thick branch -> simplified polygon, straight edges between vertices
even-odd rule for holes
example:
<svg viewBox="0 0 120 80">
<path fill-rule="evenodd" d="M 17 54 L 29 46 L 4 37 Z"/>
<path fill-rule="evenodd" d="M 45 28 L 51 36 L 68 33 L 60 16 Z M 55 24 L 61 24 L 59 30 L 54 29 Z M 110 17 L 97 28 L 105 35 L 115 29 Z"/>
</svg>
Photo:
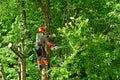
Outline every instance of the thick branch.
<svg viewBox="0 0 120 80">
<path fill-rule="evenodd" d="M 49 19 L 49 9 L 50 1 L 48 0 L 46 0 L 46 7 L 44 7 L 41 1 L 42 0 L 37 0 L 38 4 L 42 11 L 44 15 L 45 26 L 49 27 L 50 20 Z"/>
<path fill-rule="evenodd" d="M 44 10 L 46 10 L 43 5 L 41 1 L 42 0 L 37 0 L 37 2 L 43 13 L 44 14 L 47 12 Z"/>
<path fill-rule="evenodd" d="M 18 51 L 13 45 L 14 44 L 10 43 L 8 44 L 8 48 L 9 48 L 21 59 L 23 59 L 23 57 L 26 57 Z"/>
<path fill-rule="evenodd" d="M 20 3 L 21 8 L 22 12 L 21 10 L 22 14 L 22 22 L 23 24 L 22 25 L 25 30 L 27 29 L 26 24 L 26 16 L 25 7 L 24 9 L 25 4 L 24 0 L 21 0 L 21 5 Z"/>
<path fill-rule="evenodd" d="M 49 15 L 50 5 L 50 0 L 46 0 L 46 11 Z"/>
<path fill-rule="evenodd" d="M 27 27 L 26 22 L 26 16 L 25 5 L 25 1 L 23 0 L 21 0 L 20 5 L 21 9 L 21 13 L 22 17 L 21 16 L 22 19 L 22 21 L 21 28 L 22 26 L 25 31 L 25 35 L 26 33 L 27 38 L 30 38 L 30 33 Z"/>
<path fill-rule="evenodd" d="M 24 54 L 24 45 L 25 47 L 24 42 L 24 38 L 23 37 L 20 39 L 22 43 L 21 44 L 21 53 Z"/>
<path fill-rule="evenodd" d="M 50 5 L 50 0 L 46 0 L 46 13 L 44 14 L 45 18 L 45 24 L 49 29 L 50 21 L 49 17 Z M 47 29 L 47 31 L 48 31 L 48 30 Z"/>
</svg>

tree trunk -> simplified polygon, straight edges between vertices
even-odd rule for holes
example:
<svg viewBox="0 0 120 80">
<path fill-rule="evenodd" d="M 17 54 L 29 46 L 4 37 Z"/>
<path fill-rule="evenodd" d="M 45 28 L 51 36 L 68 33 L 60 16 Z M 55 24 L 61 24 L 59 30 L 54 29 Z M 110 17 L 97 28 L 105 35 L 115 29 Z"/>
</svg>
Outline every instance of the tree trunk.
<svg viewBox="0 0 120 80">
<path fill-rule="evenodd" d="M 42 76 L 41 74 L 41 80 L 49 80 L 49 76 L 48 75 L 47 70 L 45 70 L 45 67 L 44 67 L 41 72 Z"/>
<path fill-rule="evenodd" d="M 17 72 L 18 76 L 18 80 L 21 80 L 21 69 L 20 58 L 18 58 L 18 67 Z M 18 47 L 18 51 L 20 51 L 20 47 Z"/>
<path fill-rule="evenodd" d="M 20 47 L 21 47 L 21 50 L 19 51 L 13 45 L 12 43 L 9 43 L 8 47 L 17 55 L 18 58 L 20 59 L 18 61 L 20 61 L 20 66 L 19 66 L 21 69 L 20 70 L 21 75 L 19 75 L 19 73 L 18 73 L 18 80 L 20 79 L 20 80 L 26 80 L 26 58 L 24 54 L 24 39 L 23 38 L 21 38 L 21 41 L 22 42 Z M 19 72 L 19 71 L 18 71 Z M 21 77 L 21 78 L 20 78 Z"/>
<path fill-rule="evenodd" d="M 0 71 L 2 74 L 2 80 L 6 80 L 6 78 L 4 70 L 2 64 L 0 64 Z"/>
<path fill-rule="evenodd" d="M 21 12 L 22 18 L 21 16 L 22 22 L 22 26 L 26 33 L 27 28 L 26 23 L 26 16 L 25 5 L 25 1 L 23 0 L 21 0 L 20 4 L 21 2 L 20 6 L 21 8 Z M 26 80 L 26 57 L 24 56 L 20 59 L 21 63 L 21 80 Z M 23 43 L 25 42 L 23 36 L 21 39 L 21 54 L 25 55 L 25 54 L 24 51 L 25 53 L 24 48 L 25 44 Z M 27 36 L 27 35 L 26 34 L 26 36 Z"/>
<path fill-rule="evenodd" d="M 17 72 L 18 76 L 18 80 L 21 80 L 21 75 L 19 71 Z"/>
<path fill-rule="evenodd" d="M 20 63 L 20 69 L 21 67 L 20 72 L 21 76 L 20 74 L 21 78 L 18 79 L 22 80 L 26 80 L 26 58 L 24 54 L 24 40 L 22 38 L 21 42 L 22 40 L 22 45 L 19 47 L 21 47 L 21 51 L 19 51 L 14 47 L 12 43 L 9 43 L 8 47 L 16 54 L 19 59 Z M 18 77 L 19 77 L 19 76 L 18 75 Z"/>
<path fill-rule="evenodd" d="M 47 28 L 46 33 L 47 31 L 46 35 L 47 34 L 49 33 L 50 19 L 49 17 L 50 13 L 49 15 L 50 5 L 50 0 L 46 0 L 46 5 L 45 6 L 43 5 L 41 0 L 37 0 L 38 4 L 42 11 L 44 15 L 44 19 L 45 25 Z M 45 70 L 45 66 L 43 66 L 43 68 L 41 72 L 42 73 L 41 78 L 41 80 L 50 80 L 49 75 L 49 73 Z M 48 62 L 51 62 L 49 61 L 50 59 L 50 49 L 48 45 L 46 48 L 46 51 L 48 55 Z M 49 65 L 50 65 L 50 64 L 49 63 Z"/>
<path fill-rule="evenodd" d="M 18 80 L 21 80 L 21 68 L 22 67 L 18 66 L 19 68 L 17 72 L 18 76 Z"/>
<path fill-rule="evenodd" d="M 26 80 L 26 57 L 24 56 L 20 59 L 21 63 L 21 80 Z M 21 38 L 21 54 L 25 54 L 24 51 L 24 45 L 25 47 L 24 42 L 24 38 Z"/>
<path fill-rule="evenodd" d="M 21 67 L 20 62 L 20 58 L 18 58 L 18 67 L 15 67 L 15 72 L 16 70 L 18 79 L 16 80 L 21 80 Z"/>
<path fill-rule="evenodd" d="M 21 61 L 21 80 L 26 80 L 26 58 L 23 58 Z"/>
<path fill-rule="evenodd" d="M 12 43 L 10 43 L 8 44 L 8 48 L 10 48 L 17 56 L 19 60 L 18 60 L 20 64 L 19 66 L 18 75 L 18 80 L 26 80 L 26 59 L 25 55 L 24 51 L 25 53 L 24 48 L 25 44 L 23 43 L 25 42 L 23 37 L 19 40 L 21 40 L 21 44 L 18 48 L 18 50 L 14 47 Z M 25 4 L 24 0 L 20 0 L 21 16 L 22 14 L 21 18 L 22 20 L 21 28 L 22 26 L 25 31 L 27 30 L 26 23 L 26 15 L 25 8 Z M 26 36 L 27 36 L 27 35 L 26 34 Z"/>
<path fill-rule="evenodd" d="M 20 2 L 21 12 L 22 18 L 21 16 L 22 20 L 22 26 L 24 29 L 25 31 L 27 29 L 26 24 L 26 15 L 25 8 L 25 4 L 24 0 L 21 0 Z"/>
</svg>

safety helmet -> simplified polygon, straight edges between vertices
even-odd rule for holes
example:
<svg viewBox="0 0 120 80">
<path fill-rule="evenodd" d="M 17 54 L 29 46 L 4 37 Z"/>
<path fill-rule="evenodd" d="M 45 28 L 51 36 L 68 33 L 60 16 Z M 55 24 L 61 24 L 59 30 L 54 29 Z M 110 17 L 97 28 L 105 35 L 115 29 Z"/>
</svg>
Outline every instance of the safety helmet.
<svg viewBox="0 0 120 80">
<path fill-rule="evenodd" d="M 44 33 L 45 32 L 45 28 L 46 27 L 43 26 L 39 27 L 39 31 L 40 33 Z"/>
</svg>

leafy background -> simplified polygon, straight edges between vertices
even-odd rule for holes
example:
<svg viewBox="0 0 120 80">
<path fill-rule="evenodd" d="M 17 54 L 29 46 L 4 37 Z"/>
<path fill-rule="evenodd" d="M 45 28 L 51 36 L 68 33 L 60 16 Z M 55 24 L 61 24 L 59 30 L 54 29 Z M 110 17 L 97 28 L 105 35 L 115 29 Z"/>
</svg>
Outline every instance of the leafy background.
<svg viewBox="0 0 120 80">
<path fill-rule="evenodd" d="M 55 51 L 52 51 L 51 56 L 50 62 L 51 68 L 50 67 L 51 72 L 50 74 L 51 80 L 119 80 L 120 78 L 120 61 L 119 63 L 120 57 L 120 4 L 119 0 L 92 0 L 94 1 L 88 0 L 61 0 L 59 1 L 55 0 L 51 0 L 50 3 L 50 34 L 54 33 L 58 36 L 52 41 L 59 46 L 64 46 L 64 47 Z M 5 73 L 7 80 L 16 80 L 17 78 L 17 73 L 16 69 L 18 68 L 18 62 L 17 58 L 15 54 L 9 50 L 7 46 L 9 42 L 13 42 L 16 46 L 20 43 L 20 37 L 25 37 L 25 33 L 20 24 L 21 24 L 21 14 L 20 1 L 18 0 L 1 0 L 0 3 L 0 62 L 1 64 L 2 62 Z M 40 73 L 37 67 L 36 58 L 34 47 L 35 43 L 35 36 L 40 25 L 44 25 L 43 18 L 43 14 L 36 1 L 32 0 L 25 0 L 25 8 L 27 15 L 27 28 L 29 29 L 31 37 L 30 38 L 26 38 L 25 43 L 25 49 L 27 57 L 26 69 L 27 73 L 26 76 L 27 76 L 26 80 L 39 80 L 40 78 Z M 1 77 L 1 72 L 0 75 Z"/>
</svg>

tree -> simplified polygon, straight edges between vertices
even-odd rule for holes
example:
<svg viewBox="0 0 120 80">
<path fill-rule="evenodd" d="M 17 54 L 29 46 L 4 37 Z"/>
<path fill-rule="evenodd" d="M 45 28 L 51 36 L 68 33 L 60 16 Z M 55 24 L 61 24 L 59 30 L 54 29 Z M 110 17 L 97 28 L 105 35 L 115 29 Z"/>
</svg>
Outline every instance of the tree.
<svg viewBox="0 0 120 80">
<path fill-rule="evenodd" d="M 46 11 L 46 9 L 41 9 L 41 4 L 46 8 L 46 1 L 48 0 L 39 0 L 35 1 L 31 0 L 25 0 L 25 6 L 24 10 L 26 11 L 26 20 L 27 30 L 24 29 L 26 28 L 21 27 L 22 20 L 21 18 L 21 14 L 20 1 L 13 0 L 9 0 L 5 1 L 1 0 L 0 3 L 0 13 L 1 17 L 0 15 L 0 42 L 1 40 L 0 49 L 0 61 L 3 65 L 6 77 L 6 79 L 17 79 L 18 59 L 18 57 L 9 50 L 8 51 L 7 44 L 10 42 L 14 43 L 13 49 L 14 48 L 18 49 L 19 44 L 21 45 L 22 43 L 20 39 L 21 37 L 25 38 L 24 46 L 26 57 L 26 79 L 31 80 L 36 79 L 34 80 L 39 80 L 40 78 L 40 73 L 37 67 L 35 52 L 34 47 L 35 37 L 38 27 L 39 26 L 44 24 L 48 26 L 48 33 L 54 33 L 58 36 L 52 41 L 55 43 L 59 46 L 63 47 L 55 51 L 52 51 L 50 55 L 50 79 L 55 80 L 68 80 L 66 79 L 75 80 L 79 79 L 82 80 L 88 79 L 93 80 L 97 80 L 97 79 L 101 80 L 105 79 L 109 80 L 116 79 L 116 80 L 120 78 L 119 60 L 120 42 L 119 37 L 120 31 L 119 24 L 120 20 L 119 13 L 120 2 L 117 0 L 112 1 L 110 0 L 93 0 L 95 1 L 87 0 L 53 0 L 49 1 L 49 5 L 48 14 L 43 11 L 47 12 Z M 27 31 L 30 32 L 30 38 L 27 38 L 26 35 Z M 50 15 L 45 18 L 45 15 L 49 15 Z M 45 23 L 49 23 L 49 25 L 47 24 Z"/>
<path fill-rule="evenodd" d="M 20 72 L 19 76 L 20 78 L 18 79 L 22 80 L 26 80 L 26 59 L 25 55 L 24 51 L 25 53 L 24 46 L 25 46 L 24 42 L 25 38 L 21 37 L 20 40 L 21 40 L 21 44 L 18 48 L 18 50 L 14 48 L 13 49 L 13 44 L 11 43 L 9 43 L 8 47 L 16 54 L 19 60 L 20 65 L 19 68 L 20 66 L 19 70 Z M 21 16 L 22 21 L 21 19 L 22 22 L 21 27 L 23 27 L 24 30 L 27 30 L 26 23 L 26 13 L 24 9 L 25 8 L 24 5 L 25 5 L 24 0 L 22 0 L 20 1 L 21 5 L 20 3 L 21 8 L 21 12 L 22 18 Z M 20 48 L 20 49 L 19 50 L 19 48 Z"/>
<path fill-rule="evenodd" d="M 50 0 L 46 0 L 46 5 L 43 5 L 42 1 L 41 0 L 37 0 L 38 4 L 42 11 L 44 16 L 44 23 L 47 28 L 46 32 L 50 32 L 49 31 L 50 23 L 49 12 L 50 4 Z M 49 80 L 49 76 L 48 75 L 50 74 L 46 73 L 48 71 L 45 70 L 45 66 L 44 65 L 42 72 L 41 80 Z M 48 51 L 46 51 L 48 55 L 48 61 L 50 58 L 49 59 L 50 55 L 49 57 L 50 54 L 50 48 L 47 46 L 46 50 Z M 49 33 L 45 33 L 47 34 Z"/>
<path fill-rule="evenodd" d="M 108 22 L 108 15 L 112 8 L 111 6 L 114 6 L 116 1 L 105 1 L 101 2 L 97 0 L 93 1 L 85 0 L 78 3 L 81 4 L 78 9 L 80 9 L 79 16 L 78 18 L 71 17 L 72 20 L 66 23 L 65 27 L 58 29 L 61 34 L 61 38 L 62 37 L 65 39 L 60 43 L 64 43 L 65 41 L 65 44 L 70 45 L 69 51 L 67 52 L 64 51 L 62 58 L 62 61 L 60 56 L 60 60 L 55 62 L 55 64 L 60 63 L 61 66 L 57 66 L 52 68 L 52 72 L 51 76 L 54 76 L 53 79 L 58 79 L 56 80 L 63 79 L 82 79 L 80 80 L 89 79 L 101 79 L 99 80 L 106 79 L 119 79 L 119 77 L 117 77 L 120 74 L 116 71 L 120 71 L 118 69 L 114 70 L 113 69 L 114 60 L 113 60 L 113 56 L 119 53 L 118 51 L 117 53 L 119 47 L 118 46 L 119 44 L 116 45 L 116 40 L 115 42 L 111 42 L 109 35 L 111 33 L 111 29 L 110 27 L 111 23 Z M 116 24 L 116 29 L 119 31 L 117 27 L 118 22 L 117 24 L 115 21 L 114 23 L 115 19 L 110 19 L 110 21 L 113 21 L 113 24 Z M 103 34 L 104 30 L 106 30 L 107 34 Z M 86 26 L 84 21 L 86 18 L 86 22 L 87 26 Z M 82 49 L 80 48 L 85 48 L 85 50 L 79 51 Z M 68 56 L 68 55 L 70 55 L 70 60 Z M 115 74 L 117 76 L 111 76 Z M 114 71 L 117 73 L 119 74 L 116 74 L 114 72 Z M 62 73 L 64 73 L 64 77 L 63 75 Z M 99 5 L 97 4 L 102 3 Z M 77 3 L 76 8 L 78 5 Z M 59 72 L 59 75 L 55 75 L 58 74 Z M 115 28 L 113 31 L 115 30 L 116 32 Z M 115 59 L 117 59 L 118 58 L 114 58 Z M 109 3 L 109 7 L 108 5 Z M 71 52 L 71 56 L 70 54 Z"/>
</svg>

